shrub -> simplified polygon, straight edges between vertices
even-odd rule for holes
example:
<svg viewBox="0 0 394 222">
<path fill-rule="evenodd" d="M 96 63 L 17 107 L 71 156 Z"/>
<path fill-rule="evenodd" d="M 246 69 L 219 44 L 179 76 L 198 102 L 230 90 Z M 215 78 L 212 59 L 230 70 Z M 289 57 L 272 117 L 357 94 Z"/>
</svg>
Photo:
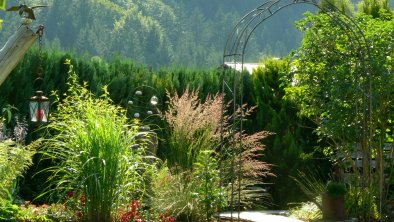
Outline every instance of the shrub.
<svg viewBox="0 0 394 222">
<path fill-rule="evenodd" d="M 12 140 L 9 139 L 4 141 L 0 142 L 0 179 L 1 177 L 0 184 L 0 199 L 6 199 L 9 197 L 9 193 L 12 193 L 12 188 L 13 184 L 18 177 L 23 175 L 24 171 L 32 164 L 32 158 L 36 151 L 30 148 L 32 147 L 26 147 L 19 144 Z"/>
<path fill-rule="evenodd" d="M 345 184 L 341 182 L 333 181 L 328 181 L 326 187 L 325 193 L 328 195 L 333 197 L 337 197 L 345 195 L 347 191 Z"/>
<path fill-rule="evenodd" d="M 218 208 L 224 204 L 223 190 L 220 186 L 219 173 L 218 167 L 218 162 L 217 158 L 213 154 L 215 153 L 211 150 L 207 150 L 203 151 L 200 151 L 196 162 L 194 165 L 194 170 L 193 175 L 196 181 L 200 181 L 196 185 L 196 195 L 207 220 L 209 221 L 212 217 Z"/>
<path fill-rule="evenodd" d="M 36 152 L 33 146 L 23 146 L 26 134 L 26 123 L 23 121 L 19 121 L 16 117 L 16 125 L 13 131 L 13 139 L 15 140 L 10 139 L 6 133 L 5 126 L 3 122 L 4 118 L 0 118 L 0 221 L 16 221 L 21 212 L 18 205 L 14 204 L 17 194 L 18 187 L 17 178 L 23 176 L 24 173 L 32 163 L 33 156 Z M 9 117 L 7 122 L 9 122 L 11 114 L 7 111 Z"/>
</svg>

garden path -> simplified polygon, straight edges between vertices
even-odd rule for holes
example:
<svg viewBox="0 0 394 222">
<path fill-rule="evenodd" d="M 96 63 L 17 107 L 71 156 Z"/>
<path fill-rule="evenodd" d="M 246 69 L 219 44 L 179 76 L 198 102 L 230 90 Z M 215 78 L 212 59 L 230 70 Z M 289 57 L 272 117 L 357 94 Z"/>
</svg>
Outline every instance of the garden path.
<svg viewBox="0 0 394 222">
<path fill-rule="evenodd" d="M 303 221 L 294 218 L 286 217 L 288 216 L 283 216 L 285 213 L 285 211 L 244 211 L 240 212 L 240 219 L 245 220 L 243 221 L 258 222 L 301 222 Z M 231 212 L 225 212 L 220 214 L 220 217 L 224 219 L 231 219 Z M 237 221 L 238 216 L 237 212 L 233 212 L 232 216 L 234 221 Z"/>
</svg>

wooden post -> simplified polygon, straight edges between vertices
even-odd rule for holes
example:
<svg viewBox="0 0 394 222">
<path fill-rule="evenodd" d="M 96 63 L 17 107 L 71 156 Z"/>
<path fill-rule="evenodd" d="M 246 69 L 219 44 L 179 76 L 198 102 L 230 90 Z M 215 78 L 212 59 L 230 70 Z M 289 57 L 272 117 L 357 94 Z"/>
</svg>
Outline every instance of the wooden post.
<svg viewBox="0 0 394 222">
<path fill-rule="evenodd" d="M 11 72 L 22 59 L 23 57 L 37 39 L 38 35 L 32 31 L 29 27 L 25 25 L 21 25 L 18 29 L 8 40 L 4 46 L 0 51 L 0 86 Z"/>
</svg>

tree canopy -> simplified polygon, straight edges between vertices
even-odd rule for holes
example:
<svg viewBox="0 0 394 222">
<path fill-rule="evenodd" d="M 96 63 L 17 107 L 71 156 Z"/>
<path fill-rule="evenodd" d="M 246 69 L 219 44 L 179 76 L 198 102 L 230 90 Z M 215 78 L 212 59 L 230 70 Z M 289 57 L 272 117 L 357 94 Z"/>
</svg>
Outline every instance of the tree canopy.
<svg viewBox="0 0 394 222">
<path fill-rule="evenodd" d="M 354 184 L 362 184 L 364 190 L 358 195 L 364 195 L 361 202 L 356 205 L 355 209 L 350 209 L 348 214 L 354 214 L 362 209 L 364 218 L 377 218 L 376 207 L 378 201 L 369 200 L 366 195 L 377 195 L 381 205 L 388 201 L 390 183 L 383 182 L 392 180 L 391 171 L 393 160 L 387 158 L 385 144 L 393 142 L 393 112 L 394 105 L 392 97 L 394 93 L 393 88 L 388 86 L 394 82 L 392 74 L 393 40 L 394 34 L 393 29 L 394 22 L 392 13 L 384 4 L 379 6 L 379 10 L 369 8 L 362 11 L 353 18 L 363 33 L 368 45 L 360 40 L 358 45 L 349 36 L 348 31 L 340 27 L 326 14 L 309 14 L 298 23 L 299 28 L 306 30 L 302 45 L 292 57 L 292 70 L 287 78 L 286 97 L 299 105 L 300 114 L 312 119 L 317 125 L 316 133 L 323 140 L 327 140 L 328 144 L 323 151 L 334 160 L 334 164 L 345 170 L 351 168 L 358 176 L 354 177 Z M 356 156 L 362 160 L 362 166 L 356 166 L 352 159 Z M 376 166 L 373 165 L 372 161 L 376 161 Z M 368 69 L 361 69 L 364 65 Z"/>
</svg>

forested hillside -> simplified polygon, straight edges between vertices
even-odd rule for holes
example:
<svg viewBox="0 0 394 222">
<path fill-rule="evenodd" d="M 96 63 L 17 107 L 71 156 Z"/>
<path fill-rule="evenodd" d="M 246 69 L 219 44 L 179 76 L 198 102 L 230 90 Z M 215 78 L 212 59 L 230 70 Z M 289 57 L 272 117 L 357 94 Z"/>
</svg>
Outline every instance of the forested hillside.
<svg viewBox="0 0 394 222">
<path fill-rule="evenodd" d="M 45 4 L 51 6 L 47 8 L 36 10 L 38 20 L 32 25 L 44 24 L 46 28 L 45 33 L 45 42 L 46 48 L 55 45 L 68 50 L 74 50 L 81 54 L 87 52 L 93 56 L 109 58 L 117 54 L 154 67 L 160 66 L 177 65 L 200 67 L 214 67 L 221 64 L 224 45 L 227 37 L 233 27 L 241 17 L 264 2 L 260 0 L 239 1 L 235 0 L 190 1 L 160 0 L 70 0 L 66 1 L 54 0 L 28 0 L 26 4 Z M 247 62 L 256 62 L 265 56 L 285 56 L 290 51 L 298 46 L 303 34 L 295 29 L 294 22 L 302 17 L 306 6 L 297 6 L 283 10 L 260 27 L 252 37 L 247 50 Z M 7 39 L 19 25 L 19 17 L 17 13 L 8 13 L 0 12 L 5 20 L 0 35 L 0 44 L 3 45 Z M 7 7 L 20 3 L 16 0 L 8 0 Z"/>
</svg>

